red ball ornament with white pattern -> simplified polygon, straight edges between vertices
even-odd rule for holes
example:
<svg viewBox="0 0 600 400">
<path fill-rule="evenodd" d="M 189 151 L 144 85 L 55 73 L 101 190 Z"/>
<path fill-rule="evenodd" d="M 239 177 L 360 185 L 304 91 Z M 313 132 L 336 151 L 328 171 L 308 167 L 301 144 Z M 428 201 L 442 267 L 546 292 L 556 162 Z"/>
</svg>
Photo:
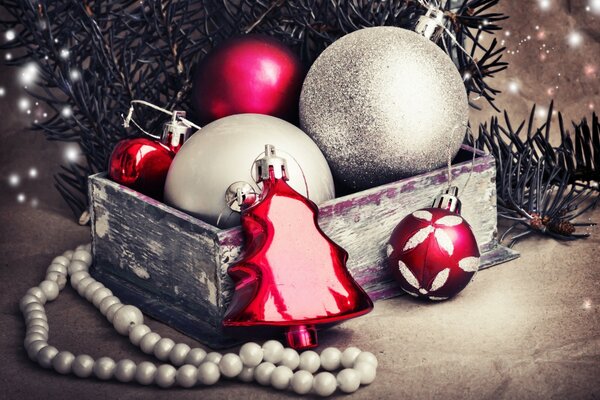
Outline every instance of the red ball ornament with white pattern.
<svg viewBox="0 0 600 400">
<path fill-rule="evenodd" d="M 433 207 L 418 210 L 408 215 L 397 225 L 392 234 L 387 249 L 389 268 L 402 289 L 412 296 L 432 300 L 445 300 L 455 295 L 465 288 L 479 268 L 480 254 L 475 237 L 470 226 L 460 214 L 460 202 L 457 197 L 457 187 L 451 187 L 435 199 Z"/>
</svg>

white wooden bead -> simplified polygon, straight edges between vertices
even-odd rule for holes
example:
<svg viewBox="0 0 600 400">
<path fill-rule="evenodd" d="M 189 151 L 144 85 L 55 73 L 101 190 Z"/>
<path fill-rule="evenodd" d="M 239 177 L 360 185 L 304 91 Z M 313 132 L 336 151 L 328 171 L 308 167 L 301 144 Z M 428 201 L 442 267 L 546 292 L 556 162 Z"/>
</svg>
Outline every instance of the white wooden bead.
<svg viewBox="0 0 600 400">
<path fill-rule="evenodd" d="M 107 380 L 112 378 L 114 374 L 116 367 L 116 363 L 112 358 L 108 357 L 101 357 L 94 362 L 93 372 L 96 377 L 101 380 Z"/>
<path fill-rule="evenodd" d="M 73 289 L 77 290 L 77 286 L 81 281 L 90 276 L 90 274 L 86 271 L 78 271 L 80 272 L 76 272 L 73 274 L 69 274 L 71 282 L 71 287 L 72 285 Z"/>
<path fill-rule="evenodd" d="M 172 339 L 168 338 L 161 338 L 156 344 L 154 348 L 154 356 L 158 359 L 162 361 L 168 360 L 171 351 L 175 345 L 175 343 Z"/>
<path fill-rule="evenodd" d="M 357 371 L 360 375 L 360 381 L 362 385 L 367 385 L 373 382 L 376 376 L 376 367 L 372 364 L 368 362 L 362 361 L 360 362 L 355 362 L 353 369 Z"/>
<path fill-rule="evenodd" d="M 45 347 L 49 345 L 48 344 L 46 340 L 39 340 L 37 341 L 31 342 L 27 348 L 26 346 L 26 349 L 28 356 L 32 361 L 36 361 L 37 360 L 37 356 L 40 350 Z"/>
<path fill-rule="evenodd" d="M 43 304 L 38 297 L 28 294 L 27 294 L 21 298 L 19 305 L 21 312 L 23 312 L 26 306 L 27 306 L 32 303 L 34 303 Z"/>
<path fill-rule="evenodd" d="M 85 243 L 87 244 L 83 245 L 85 250 L 89 253 L 91 254 L 92 252 L 92 244 L 90 243 Z"/>
<path fill-rule="evenodd" d="M 221 359 L 219 363 L 219 368 L 222 375 L 228 378 L 233 378 L 240 374 L 243 368 L 243 364 L 240 358 L 237 354 L 231 353 L 226 353 Z"/>
<path fill-rule="evenodd" d="M 301 395 L 309 393 L 311 391 L 313 384 L 313 377 L 312 373 L 311 373 L 306 370 L 300 370 L 295 372 L 291 380 L 291 386 L 294 392 Z"/>
<path fill-rule="evenodd" d="M 88 286 L 87 287 L 85 291 L 84 296 L 86 300 L 91 302 L 95 292 L 105 287 L 104 286 L 103 284 L 97 281 L 95 282 L 94 282 Z"/>
<path fill-rule="evenodd" d="M 112 295 L 113 294 L 111 290 L 105 287 L 104 287 L 95 291 L 91 300 L 93 305 L 97 308 L 98 308 L 101 302 L 106 298 Z"/>
<path fill-rule="evenodd" d="M 371 364 L 376 368 L 378 367 L 378 361 L 374 354 L 370 352 L 366 351 L 364 351 L 359 354 L 355 360 L 355 363 L 362 362 L 367 362 Z"/>
<path fill-rule="evenodd" d="M 48 267 L 46 272 L 47 274 L 51 272 L 56 272 L 63 275 L 67 275 L 68 270 L 66 266 L 62 264 L 57 263 L 53 263 Z"/>
<path fill-rule="evenodd" d="M 107 311 L 113 304 L 120 303 L 120 299 L 113 295 L 114 296 L 109 296 L 102 300 L 98 308 L 102 314 L 106 316 Z"/>
<path fill-rule="evenodd" d="M 47 300 L 46 296 L 41 288 L 37 287 L 33 287 L 29 289 L 28 289 L 26 293 L 27 294 L 32 295 L 38 298 L 42 304 L 46 303 Z"/>
<path fill-rule="evenodd" d="M 190 346 L 184 343 L 177 343 L 171 350 L 169 357 L 169 361 L 174 365 L 178 366 L 183 365 L 187 356 L 191 349 Z"/>
<path fill-rule="evenodd" d="M 153 363 L 144 361 L 138 364 L 136 371 L 135 377 L 135 381 L 143 385 L 149 385 L 153 383 L 156 375 L 157 367 Z"/>
<path fill-rule="evenodd" d="M 295 370 L 298 367 L 299 363 L 299 355 L 297 351 L 291 348 L 285 348 L 283 351 L 281 362 L 280 361 L 281 365 L 285 366 L 291 369 L 291 370 Z"/>
<path fill-rule="evenodd" d="M 255 368 L 253 367 L 244 367 L 240 373 L 237 377 L 240 381 L 247 382 L 252 382 L 254 379 L 254 372 Z"/>
<path fill-rule="evenodd" d="M 38 364 L 44 368 L 51 368 L 53 358 L 58 354 L 58 349 L 53 346 L 49 345 L 44 347 L 38 352 L 37 357 Z"/>
<path fill-rule="evenodd" d="M 149 332 L 141 339 L 140 344 L 140 348 L 144 353 L 149 354 L 153 354 L 154 352 L 154 348 L 157 342 L 161 339 L 160 335 L 154 332 Z"/>
<path fill-rule="evenodd" d="M 31 333 L 27 335 L 26 336 L 24 340 L 24 348 L 28 348 L 31 343 L 41 340 L 46 341 L 48 340 L 48 336 L 44 334 L 36 333 Z"/>
<path fill-rule="evenodd" d="M 204 362 L 212 362 L 218 365 L 222 357 L 222 356 L 220 353 L 216 352 L 211 352 L 207 354 L 204 360 Z"/>
<path fill-rule="evenodd" d="M 107 320 L 111 323 L 113 322 L 114 316 L 118 310 L 125 306 L 121 303 L 116 303 L 112 305 L 106 310 L 106 316 Z"/>
<path fill-rule="evenodd" d="M 77 283 L 77 285 L 76 289 L 78 293 L 81 297 L 83 297 L 88 286 L 97 281 L 93 278 L 94 277 L 89 276 L 85 278 L 84 278 Z"/>
<path fill-rule="evenodd" d="M 143 324 L 144 320 L 142 312 L 138 308 L 134 306 L 128 305 L 124 305 L 115 312 L 112 318 L 112 322 L 115 329 L 119 334 L 127 336 L 132 326 Z M 108 318 L 108 311 L 107 316 Z"/>
<path fill-rule="evenodd" d="M 276 367 L 271 374 L 271 378 L 270 383 L 274 388 L 279 390 L 283 390 L 287 389 L 290 383 L 291 379 L 293 375 L 293 370 L 286 366 L 282 365 Z"/>
<path fill-rule="evenodd" d="M 175 383 L 175 379 L 177 371 L 176 368 L 169 364 L 164 364 L 159 366 L 156 373 L 155 380 L 157 385 L 162 388 L 166 388 L 171 387 Z"/>
<path fill-rule="evenodd" d="M 321 352 L 320 357 L 321 367 L 326 370 L 331 371 L 335 370 L 339 368 L 341 363 L 341 352 L 339 349 L 332 347 L 328 347 Z"/>
<path fill-rule="evenodd" d="M 280 362 L 283 356 L 283 352 L 284 348 L 282 344 L 275 340 L 269 340 L 264 343 L 262 347 L 263 349 L 263 359 L 264 361 L 276 364 Z"/>
<path fill-rule="evenodd" d="M 241 360 L 246 367 L 255 367 L 261 363 L 263 358 L 263 351 L 261 346 L 256 343 L 252 342 L 248 342 L 243 345 L 240 349 L 239 354 Z"/>
<path fill-rule="evenodd" d="M 48 331 L 49 331 L 49 327 L 48 323 L 46 319 L 36 318 L 34 318 L 27 323 L 27 327 L 40 326 L 41 326 L 47 330 Z"/>
<path fill-rule="evenodd" d="M 131 382 L 135 378 L 136 370 L 137 366 L 135 362 L 129 359 L 122 359 L 117 362 L 114 373 L 114 377 L 121 382 Z"/>
<path fill-rule="evenodd" d="M 88 251 L 82 250 L 79 250 L 75 251 L 72 257 L 72 261 L 77 260 L 82 261 L 86 263 L 88 267 L 91 266 L 93 259 L 92 261 L 92 256 Z"/>
<path fill-rule="evenodd" d="M 337 376 L 337 382 L 339 387 L 342 392 L 347 393 L 352 393 L 356 391 L 359 387 L 361 383 L 361 377 L 360 373 L 355 370 L 351 368 L 346 368 L 339 372 Z"/>
<path fill-rule="evenodd" d="M 75 249 L 75 251 L 85 250 L 85 244 L 80 244 L 82 245 L 78 245 Z"/>
<path fill-rule="evenodd" d="M 191 388 L 197 383 L 198 369 L 195 365 L 187 364 L 180 367 L 177 371 L 175 379 L 178 385 L 185 388 Z"/>
<path fill-rule="evenodd" d="M 42 319 L 47 321 L 47 316 L 45 312 L 40 310 L 36 310 L 25 314 L 25 323 L 27 324 L 32 320 L 37 318 Z"/>
<path fill-rule="evenodd" d="M 47 331 L 44 327 L 37 325 L 39 326 L 36 326 L 28 327 L 26 331 L 26 336 L 30 334 L 36 333 L 39 334 L 43 335 L 47 338 L 49 334 L 48 329 Z"/>
<path fill-rule="evenodd" d="M 73 275 L 78 272 L 86 272 L 88 271 L 88 267 L 86 263 L 82 261 L 76 260 L 72 260 L 74 261 L 71 261 L 67 269 L 69 275 Z"/>
<path fill-rule="evenodd" d="M 71 259 L 74 252 L 73 250 L 69 250 L 65 251 L 62 255 L 63 256 L 69 260 Z"/>
<path fill-rule="evenodd" d="M 71 352 L 67 351 L 61 351 L 52 359 L 52 368 L 60 374 L 67 374 L 71 373 L 72 369 L 72 365 L 75 357 Z"/>
<path fill-rule="evenodd" d="M 151 331 L 150 327 L 144 324 L 134 326 L 130 331 L 129 334 L 129 338 L 130 342 L 136 346 L 139 346 L 142 339 L 145 335 Z"/>
<path fill-rule="evenodd" d="M 86 378 L 92 375 L 93 371 L 94 363 L 94 359 L 90 356 L 86 354 L 83 354 L 76 356 L 73 362 L 72 366 L 72 370 L 75 375 L 81 378 Z"/>
<path fill-rule="evenodd" d="M 270 385 L 271 375 L 275 368 L 276 368 L 274 364 L 270 362 L 263 362 L 255 368 L 254 373 L 254 379 L 260 384 L 264 386 Z"/>
<path fill-rule="evenodd" d="M 45 279 L 48 280 L 56 282 L 60 290 L 64 289 L 66 285 L 67 281 L 67 276 L 53 271 L 47 273 Z"/>
<path fill-rule="evenodd" d="M 30 303 L 24 308 L 23 313 L 23 314 L 27 314 L 33 311 L 41 311 L 45 312 L 45 307 L 40 303 Z"/>
<path fill-rule="evenodd" d="M 205 350 L 200 348 L 192 348 L 188 354 L 185 359 L 185 364 L 190 364 L 195 366 L 199 366 L 205 359 L 207 354 Z"/>
<path fill-rule="evenodd" d="M 219 381 L 220 376 L 220 372 L 219 368 L 216 363 L 210 362 L 203 362 L 198 368 L 198 382 L 199 382 L 205 385 L 212 385 Z"/>
<path fill-rule="evenodd" d="M 68 258 L 63 255 L 64 256 L 58 256 L 54 258 L 51 262 L 51 264 L 60 264 L 66 267 L 69 263 L 70 262 L 69 258 Z"/>
<path fill-rule="evenodd" d="M 348 368 L 352 368 L 357 357 L 361 352 L 360 348 L 354 347 L 348 347 L 342 352 L 341 359 L 341 363 L 343 367 Z"/>
<path fill-rule="evenodd" d="M 313 388 L 316 394 L 325 397 L 329 396 L 335 392 L 337 385 L 337 381 L 335 377 L 332 373 L 328 372 L 321 372 L 314 377 L 313 384 Z"/>
</svg>

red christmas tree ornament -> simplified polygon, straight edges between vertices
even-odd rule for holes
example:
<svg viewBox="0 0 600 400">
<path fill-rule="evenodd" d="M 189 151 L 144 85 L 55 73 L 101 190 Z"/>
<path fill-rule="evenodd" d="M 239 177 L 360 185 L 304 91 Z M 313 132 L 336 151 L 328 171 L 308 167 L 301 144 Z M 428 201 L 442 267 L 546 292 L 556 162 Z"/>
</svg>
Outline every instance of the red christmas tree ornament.
<svg viewBox="0 0 600 400">
<path fill-rule="evenodd" d="M 346 268 L 348 253 L 325 235 L 317 224 L 318 209 L 315 204 L 292 189 L 287 183 L 287 168 L 285 159 L 276 156 L 273 146 L 267 144 L 264 158 L 257 162 L 258 181 L 263 183 L 263 191 L 253 204 L 254 196 L 240 193 L 244 186 L 236 182 L 238 202 L 242 204 L 241 220 L 246 239 L 245 255 L 239 262 L 229 268 L 228 272 L 235 284 L 235 290 L 228 310 L 223 321 L 224 327 L 258 328 L 263 331 L 276 331 L 285 335 L 290 346 L 299 350 L 317 346 L 317 326 L 321 327 L 362 315 L 370 311 L 373 305 L 369 297 L 354 280 Z"/>
<path fill-rule="evenodd" d="M 293 123 L 298 121 L 298 104 L 305 71 L 298 57 L 282 43 L 275 39 L 264 35 L 248 35 L 228 40 L 210 52 L 199 64 L 194 73 L 192 93 L 193 106 L 201 122 L 205 124 L 229 115 L 247 113 L 265 114 L 281 118 Z"/>
<path fill-rule="evenodd" d="M 476 240 L 470 226 L 460 214 L 460 203 L 456 196 L 458 191 L 456 187 L 451 187 L 434 201 L 433 207 L 418 210 L 407 216 L 397 225 L 392 234 L 387 248 L 388 260 L 391 271 L 403 290 L 411 295 L 432 300 L 444 300 L 457 294 L 468 284 L 479 267 L 480 255 Z"/>
<path fill-rule="evenodd" d="M 181 123 L 178 118 L 186 116 L 184 111 L 174 111 L 172 120 L 164 125 L 163 133 L 160 139 L 139 138 L 125 139 L 117 143 L 109 159 L 108 174 L 109 178 L 116 182 L 154 198 L 161 200 L 162 198 L 164 185 L 169 168 L 176 153 L 191 134 L 191 129 L 186 125 Z"/>
</svg>

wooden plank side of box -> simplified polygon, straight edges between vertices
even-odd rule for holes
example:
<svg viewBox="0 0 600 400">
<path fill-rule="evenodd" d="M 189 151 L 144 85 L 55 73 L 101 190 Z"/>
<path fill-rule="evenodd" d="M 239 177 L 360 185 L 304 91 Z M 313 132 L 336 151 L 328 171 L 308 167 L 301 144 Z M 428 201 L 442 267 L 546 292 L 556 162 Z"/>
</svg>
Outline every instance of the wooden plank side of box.
<svg viewBox="0 0 600 400">
<path fill-rule="evenodd" d="M 386 263 L 386 249 L 389 238 L 393 229 L 404 216 L 420 208 L 430 207 L 434 199 L 447 185 L 447 169 L 440 169 L 435 171 L 328 201 L 320 205 L 319 223 L 324 232 L 349 252 L 348 268 L 354 277 L 374 300 L 392 297 L 402 293 L 389 272 Z M 480 155 L 474 162 L 468 161 L 455 165 L 451 170 L 453 182 L 462 191 L 459 195 L 463 205 L 462 214 L 472 227 L 482 254 L 482 268 L 517 257 L 517 253 L 508 249 L 499 247 L 497 242 L 496 209 L 495 161 L 491 155 Z M 220 267 L 218 272 L 220 276 L 222 301 L 225 305 L 233 289 L 227 275 L 227 269 L 239 258 L 243 241 L 241 229 L 234 228 L 218 233 L 220 253 Z"/>
<path fill-rule="evenodd" d="M 94 273 L 124 297 L 135 297 L 135 303 L 147 313 L 205 342 L 207 338 L 221 335 L 222 305 L 219 301 L 217 267 L 216 228 L 139 193 L 97 175 L 90 178 L 90 192 L 92 208 L 92 230 L 95 265 Z"/>
</svg>

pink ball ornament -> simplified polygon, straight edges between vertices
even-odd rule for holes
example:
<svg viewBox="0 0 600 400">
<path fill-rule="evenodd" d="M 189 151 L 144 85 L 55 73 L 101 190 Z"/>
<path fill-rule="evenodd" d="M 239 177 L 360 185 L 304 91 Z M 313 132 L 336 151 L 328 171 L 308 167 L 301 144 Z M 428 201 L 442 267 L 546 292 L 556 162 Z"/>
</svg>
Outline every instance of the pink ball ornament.
<svg viewBox="0 0 600 400">
<path fill-rule="evenodd" d="M 389 268 L 402 289 L 412 296 L 432 300 L 445 300 L 455 295 L 465 288 L 479 268 L 480 254 L 475 237 L 470 226 L 460 214 L 460 206 L 456 197 L 446 193 L 436 199 L 436 207 L 420 209 L 406 216 L 396 227 L 391 236 L 387 249 Z M 453 198 L 457 203 L 447 202 L 447 198 Z"/>
<path fill-rule="evenodd" d="M 298 104 L 305 70 L 297 56 L 282 42 L 265 35 L 251 34 L 227 40 L 209 53 L 196 68 L 193 79 L 192 100 L 195 111 L 203 124 L 234 114 L 253 113 L 275 116 L 291 122 L 298 122 Z"/>
</svg>

